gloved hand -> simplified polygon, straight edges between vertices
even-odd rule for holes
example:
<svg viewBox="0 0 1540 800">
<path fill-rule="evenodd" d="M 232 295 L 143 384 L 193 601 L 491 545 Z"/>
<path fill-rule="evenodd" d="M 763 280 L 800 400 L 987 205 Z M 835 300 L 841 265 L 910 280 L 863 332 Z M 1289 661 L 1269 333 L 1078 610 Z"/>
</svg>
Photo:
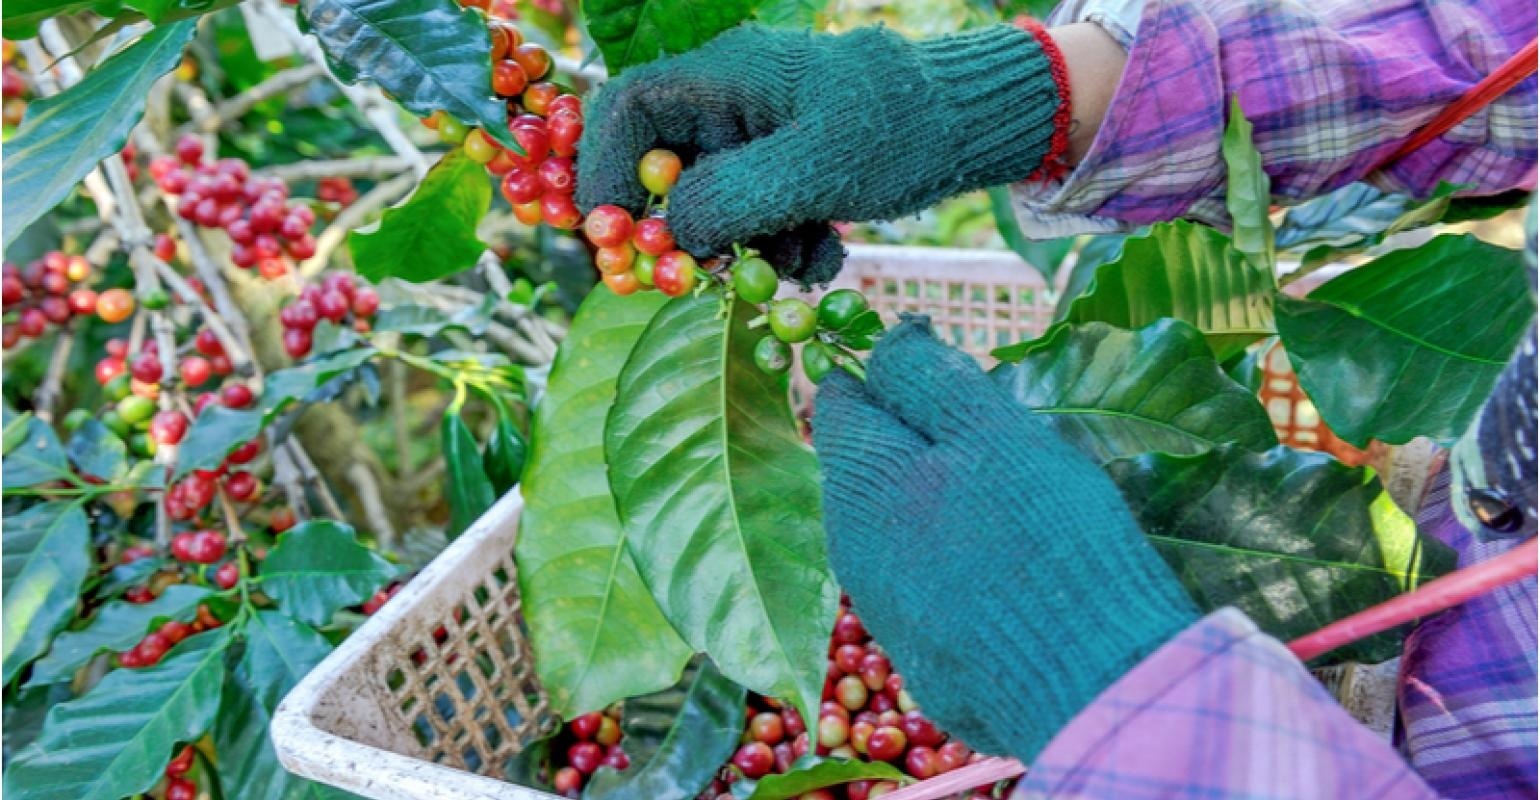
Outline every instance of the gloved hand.
<svg viewBox="0 0 1540 800">
<path fill-rule="evenodd" d="M 584 211 L 609 202 L 639 213 L 648 196 L 637 175 L 637 162 L 648 149 L 667 146 L 689 162 L 668 199 L 668 220 L 679 246 L 701 257 L 724 253 L 736 242 L 758 247 L 785 276 L 810 284 L 832 279 L 844 254 L 828 222 L 886 219 L 921 210 L 946 197 L 969 190 L 1024 179 L 1039 168 L 1049 150 L 1060 96 L 1039 41 L 1017 27 L 1003 24 L 916 43 L 878 26 L 835 36 L 743 26 L 726 33 L 697 50 L 637 67 L 602 87 L 588 108 L 578 164 L 577 205 Z"/>
<path fill-rule="evenodd" d="M 1198 618 L 1200 612 L 1140 530 L 1117 490 L 1099 468 L 993 383 L 969 357 L 936 341 L 927 320 L 910 318 L 883 337 L 868 363 L 866 384 L 836 369 L 819 386 L 813 423 L 814 442 L 824 470 L 824 510 L 832 566 L 855 611 L 888 654 L 926 714 L 976 750 L 1030 762 L 1059 729 L 1124 673 Z"/>
</svg>

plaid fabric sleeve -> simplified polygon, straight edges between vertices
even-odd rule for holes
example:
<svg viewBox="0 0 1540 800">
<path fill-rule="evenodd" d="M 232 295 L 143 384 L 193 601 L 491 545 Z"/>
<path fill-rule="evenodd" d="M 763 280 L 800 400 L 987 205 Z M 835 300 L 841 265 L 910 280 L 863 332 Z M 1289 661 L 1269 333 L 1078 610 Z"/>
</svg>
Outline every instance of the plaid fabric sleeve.
<svg viewBox="0 0 1540 800">
<path fill-rule="evenodd" d="M 1531 577 L 1474 599 L 1422 622 L 1407 640 L 1398 697 L 1403 724 L 1403 744 L 1416 768 L 1443 796 L 1462 799 L 1536 797 L 1540 787 L 1537 783 L 1537 617 L 1536 580 Z M 1516 545 L 1522 539 L 1472 535 L 1457 517 L 1451 502 L 1464 503 L 1464 497 L 1452 497 L 1447 469 L 1432 480 L 1418 517 L 1418 526 L 1457 550 L 1461 567 L 1493 558 Z"/>
<path fill-rule="evenodd" d="M 1146 798 L 1221 800 L 1248 798 L 1392 798 L 1410 800 L 1437 797 L 1387 743 L 1351 718 L 1280 643 L 1260 632 L 1240 611 L 1223 608 L 1191 626 L 1102 693 L 1050 742 L 1018 785 L 1015 800 L 1030 798 L 1142 800 Z"/>
<path fill-rule="evenodd" d="M 1115 230 L 1182 217 L 1228 227 L 1223 200 L 1225 169 L 1220 147 L 1229 99 L 1235 95 L 1255 128 L 1256 141 L 1279 202 L 1299 201 L 1363 179 L 1387 190 L 1426 196 L 1442 181 L 1465 185 L 1473 195 L 1534 186 L 1536 155 L 1536 80 L 1533 76 L 1449 133 L 1382 171 L 1369 172 L 1402 141 L 1532 39 L 1537 24 L 1534 0 L 1146 0 L 1122 80 L 1090 152 L 1066 178 L 1044 183 L 1019 183 L 1012 187 L 1024 231 L 1034 239 Z M 1085 4 L 1071 3 L 1048 19 L 1051 26 L 1087 18 Z"/>
</svg>

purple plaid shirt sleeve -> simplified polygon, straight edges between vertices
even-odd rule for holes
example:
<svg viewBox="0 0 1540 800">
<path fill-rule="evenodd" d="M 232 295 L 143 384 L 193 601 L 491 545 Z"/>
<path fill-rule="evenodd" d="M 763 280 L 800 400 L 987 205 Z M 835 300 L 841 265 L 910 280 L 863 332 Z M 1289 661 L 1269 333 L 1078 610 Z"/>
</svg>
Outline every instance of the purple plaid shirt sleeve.
<svg viewBox="0 0 1540 800">
<path fill-rule="evenodd" d="M 1401 142 L 1535 37 L 1535 0 L 1146 0 L 1121 82 L 1089 154 L 1064 180 L 1012 186 L 1023 230 L 1035 239 L 1118 229 L 1183 217 L 1228 228 L 1223 199 L 1225 169 L 1220 146 L 1230 97 L 1237 96 L 1249 120 L 1276 198 L 1285 203 L 1314 197 L 1359 179 L 1383 189 L 1426 196 L 1442 181 L 1469 186 L 1473 195 L 1535 186 L 1536 155 L 1536 80 L 1533 76 L 1447 134 L 1382 171 L 1370 171 Z M 1054 25 L 1090 18 L 1081 3 L 1069 3 L 1048 20 Z"/>
<path fill-rule="evenodd" d="M 1533 576 L 1477 598 L 1423 622 L 1406 642 L 1398 700 L 1404 725 L 1403 745 L 1421 775 L 1442 794 L 1453 799 L 1537 797 L 1537 729 L 1536 582 Z M 1513 538 L 1479 541 L 1457 520 L 1449 501 L 1448 471 L 1432 481 L 1418 520 L 1419 528 L 1447 543 L 1459 553 L 1459 566 L 1464 567 L 1499 555 L 1519 543 Z"/>
<path fill-rule="evenodd" d="M 1049 743 L 1024 776 L 1013 797 L 1083 800 L 1163 798 L 1201 800 L 1359 798 L 1418 800 L 1437 796 L 1384 740 L 1353 720 L 1282 644 L 1259 631 L 1250 619 L 1235 609 L 1222 609 L 1204 618 L 1154 653 L 1101 694 Z"/>
</svg>

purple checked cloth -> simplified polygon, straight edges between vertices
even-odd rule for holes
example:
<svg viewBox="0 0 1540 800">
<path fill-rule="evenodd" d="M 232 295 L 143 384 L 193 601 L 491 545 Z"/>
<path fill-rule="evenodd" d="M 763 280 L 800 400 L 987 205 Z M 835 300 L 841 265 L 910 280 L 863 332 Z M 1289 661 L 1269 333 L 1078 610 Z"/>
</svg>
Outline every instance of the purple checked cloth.
<svg viewBox="0 0 1540 800">
<path fill-rule="evenodd" d="M 1012 186 L 1022 230 L 1035 239 L 1117 229 L 1185 217 L 1228 228 L 1223 199 L 1225 168 L 1220 146 L 1230 97 L 1238 96 L 1280 203 L 1304 200 L 1363 179 L 1385 190 L 1427 196 L 1443 181 L 1470 186 L 1478 195 L 1534 186 L 1536 173 L 1536 79 L 1534 75 L 1450 132 L 1383 171 L 1369 172 L 1405 139 L 1535 37 L 1537 12 L 1535 0 L 1147 0 L 1136 18 L 1123 0 L 1070 0 L 1048 19 L 1049 26 L 1093 20 L 1129 47 L 1128 65 L 1089 154 L 1064 181 Z M 1114 14 L 1138 22 L 1131 43 L 1123 25 L 1106 22 Z"/>
</svg>

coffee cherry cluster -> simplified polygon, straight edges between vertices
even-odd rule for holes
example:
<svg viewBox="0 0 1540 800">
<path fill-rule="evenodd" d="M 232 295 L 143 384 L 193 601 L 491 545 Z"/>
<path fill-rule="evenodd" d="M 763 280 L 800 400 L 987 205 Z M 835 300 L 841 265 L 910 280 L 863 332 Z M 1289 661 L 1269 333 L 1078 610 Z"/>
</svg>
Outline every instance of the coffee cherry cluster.
<svg viewBox="0 0 1540 800">
<path fill-rule="evenodd" d="M 3 96 L 3 105 L 0 105 L 0 114 L 6 127 L 15 127 L 20 125 L 27 107 L 27 96 L 29 92 L 29 84 L 19 67 L 19 56 L 15 43 L 9 40 L 0 40 L 0 80 L 0 96 Z"/>
<path fill-rule="evenodd" d="M 326 203 L 333 203 L 340 207 L 347 207 L 357 200 L 359 194 L 349 177 L 327 177 L 317 180 L 316 196 L 319 201 Z"/>
<path fill-rule="evenodd" d="M 167 781 L 163 800 L 195 800 L 198 795 L 197 784 L 185 777 L 191 769 L 194 758 L 194 747 L 188 744 L 171 760 L 164 771 Z"/>
<path fill-rule="evenodd" d="M 9 262 L 0 267 L 0 295 L 6 319 L 3 329 L 3 346 L 8 349 L 24 339 L 36 339 L 46 334 L 51 326 L 62 326 L 76 316 L 102 312 L 104 320 L 115 322 L 131 313 L 134 306 L 133 298 L 126 290 L 114 289 L 100 295 L 87 285 L 93 274 L 90 264 L 82 255 L 69 255 L 59 251 L 52 251 L 22 269 Z"/>
<path fill-rule="evenodd" d="M 851 329 L 869 309 L 867 298 L 853 289 L 839 289 L 823 295 L 816 308 L 799 298 L 787 298 L 771 302 L 764 318 L 771 332 L 756 344 L 753 356 L 760 369 L 770 374 L 784 373 L 792 363 L 792 344 L 802 344 L 802 369 L 810 381 L 817 383 L 837 365 L 859 369 L 859 363 L 851 351 L 870 348 L 872 331 Z M 752 265 L 755 259 L 750 259 L 734 268 L 733 283 L 737 288 L 742 268 Z M 872 320 L 873 330 L 880 329 L 876 321 Z"/>
<path fill-rule="evenodd" d="M 655 289 L 670 297 L 681 297 L 693 290 L 700 280 L 701 271 L 693 256 L 677 248 L 660 202 L 654 202 L 641 220 L 634 220 L 627 210 L 615 205 L 602 205 L 594 208 L 583 223 L 584 234 L 596 248 L 594 259 L 606 285 L 617 294 L 624 296 L 640 291 Z M 647 153 L 640 162 L 638 170 L 640 180 L 657 201 L 662 201 L 676 183 L 682 164 L 678 156 L 669 150 L 656 149 Z"/>
<path fill-rule="evenodd" d="M 297 298 L 284 306 L 279 315 L 283 331 L 282 340 L 285 351 L 291 358 L 300 359 L 309 353 L 313 343 L 313 332 L 320 320 L 325 319 L 337 324 L 350 324 L 358 332 L 367 332 L 380 305 L 380 296 L 371 286 L 359 286 L 350 273 L 334 272 L 325 276 L 319 284 L 307 284 Z"/>
<path fill-rule="evenodd" d="M 261 451 L 261 438 L 248 441 L 234 449 L 216 470 L 195 470 L 169 487 L 165 499 L 167 513 L 172 519 L 180 522 L 193 520 L 210 505 L 222 487 L 230 499 L 238 503 L 256 503 L 262 498 L 262 482 L 251 472 L 240 468 L 251 463 Z M 197 554 L 210 552 L 196 548 L 184 550 L 188 557 L 177 555 L 177 544 L 174 538 L 172 545 L 173 555 L 182 561 L 208 564 L 219 559 L 217 554 L 210 560 L 205 560 Z M 190 546 L 191 539 L 185 541 Z"/>
<path fill-rule="evenodd" d="M 256 268 L 262 276 L 273 281 L 290 273 L 290 259 L 303 260 L 315 255 L 316 243 L 310 231 L 316 216 L 308 204 L 290 203 L 288 185 L 280 179 L 252 177 L 248 163 L 236 157 L 205 161 L 203 140 L 188 134 L 177 140 L 175 156 L 160 156 L 150 160 L 149 173 L 161 190 L 179 198 L 177 214 L 205 228 L 223 228 L 234 243 L 229 257 L 238 268 Z"/>
<path fill-rule="evenodd" d="M 577 717 L 567 724 L 552 748 L 552 752 L 562 754 L 564 758 L 555 759 L 561 766 L 554 764 L 550 779 L 556 793 L 569 798 L 580 798 L 584 786 L 596 770 L 602 766 L 622 771 L 629 767 L 630 761 L 622 746 L 621 705 L 616 704 L 601 712 L 593 712 Z"/>
</svg>

